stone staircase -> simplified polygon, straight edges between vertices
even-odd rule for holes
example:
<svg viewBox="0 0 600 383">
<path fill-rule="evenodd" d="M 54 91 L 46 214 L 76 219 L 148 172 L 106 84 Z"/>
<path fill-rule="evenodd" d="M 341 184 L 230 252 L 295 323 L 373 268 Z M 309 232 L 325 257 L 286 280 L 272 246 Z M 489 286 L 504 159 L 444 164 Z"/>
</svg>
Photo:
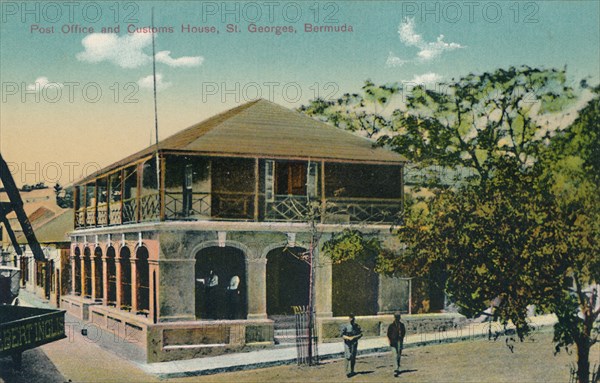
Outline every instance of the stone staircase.
<svg viewBox="0 0 600 383">
<path fill-rule="evenodd" d="M 287 347 L 296 345 L 296 324 L 294 315 L 275 315 L 270 317 L 274 322 L 274 341 L 275 345 L 287 346 Z"/>
</svg>

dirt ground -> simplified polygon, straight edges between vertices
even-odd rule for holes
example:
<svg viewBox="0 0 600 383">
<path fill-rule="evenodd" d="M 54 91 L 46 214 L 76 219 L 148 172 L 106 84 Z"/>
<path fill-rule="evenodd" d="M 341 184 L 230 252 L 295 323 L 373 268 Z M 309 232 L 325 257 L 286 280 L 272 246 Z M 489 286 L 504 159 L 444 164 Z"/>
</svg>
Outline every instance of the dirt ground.
<svg viewBox="0 0 600 383">
<path fill-rule="evenodd" d="M 509 344 L 514 346 L 511 351 L 504 339 L 493 341 L 481 340 L 416 348 L 405 349 L 402 358 L 401 375 L 394 377 L 392 355 L 389 353 L 358 358 L 356 367 L 357 375 L 347 379 L 344 372 L 344 361 L 330 361 L 314 367 L 284 366 L 252 371 L 244 371 L 181 379 L 167 380 L 171 382 L 254 382 L 258 383 L 275 382 L 362 382 L 549 382 L 568 383 L 570 364 L 576 360 L 576 354 L 569 355 L 564 351 L 554 356 L 551 332 L 544 332 L 522 343 Z M 592 353 L 591 364 L 600 365 L 600 346 L 597 345 Z"/>
</svg>

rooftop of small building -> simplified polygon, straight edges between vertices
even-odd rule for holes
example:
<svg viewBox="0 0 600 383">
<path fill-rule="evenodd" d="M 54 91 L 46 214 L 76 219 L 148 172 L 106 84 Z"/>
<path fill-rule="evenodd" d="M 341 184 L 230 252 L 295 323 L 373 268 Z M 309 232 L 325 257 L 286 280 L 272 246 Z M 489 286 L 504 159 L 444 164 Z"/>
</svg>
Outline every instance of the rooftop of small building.
<svg viewBox="0 0 600 383">
<path fill-rule="evenodd" d="M 42 244 L 59 243 L 63 243 L 70 242 L 70 239 L 67 233 L 73 230 L 73 209 L 62 209 L 50 219 L 39 223 L 32 223 L 35 234 L 38 242 Z M 27 239 L 22 235 L 17 236 L 17 242 L 21 244 L 27 244 Z"/>
<path fill-rule="evenodd" d="M 322 160 L 330 161 L 394 164 L 401 164 L 407 161 L 404 156 L 384 148 L 375 146 L 373 141 L 342 130 L 293 110 L 260 98 L 216 115 L 189 127 L 167 138 L 152 146 L 124 158 L 78 182 L 84 183 L 101 175 L 155 153 L 157 149 L 162 153 L 205 155 L 215 157 L 219 156 L 257 158 Z"/>
</svg>

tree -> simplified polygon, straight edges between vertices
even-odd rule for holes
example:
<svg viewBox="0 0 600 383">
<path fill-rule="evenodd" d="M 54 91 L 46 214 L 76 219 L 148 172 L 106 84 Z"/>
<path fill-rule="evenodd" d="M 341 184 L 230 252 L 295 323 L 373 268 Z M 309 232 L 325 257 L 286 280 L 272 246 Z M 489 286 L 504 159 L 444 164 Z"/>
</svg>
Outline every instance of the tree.
<svg viewBox="0 0 600 383">
<path fill-rule="evenodd" d="M 598 133 L 598 96 L 582 111 L 576 122 L 563 131 L 542 123 L 544 115 L 565 110 L 575 99 L 574 91 L 567 83 L 565 70 L 544 70 L 524 66 L 477 75 L 472 74 L 446 84 L 443 90 L 428 90 L 424 86 L 416 87 L 407 97 L 406 106 L 393 112 L 378 143 L 389 146 L 424 167 L 434 164 L 450 169 L 467 169 L 470 176 L 457 183 L 434 189 L 432 198 L 419 201 L 406 211 L 403 225 L 398 228 L 398 236 L 408 247 L 401 255 L 380 251 L 378 264 L 387 272 L 405 271 L 414 276 L 426 276 L 430 270 L 443 270 L 450 299 L 468 315 L 476 315 L 494 303 L 494 315 L 503 323 L 514 322 L 520 340 L 528 334 L 527 306 L 535 303 L 538 310 L 556 312 L 555 341 L 558 349 L 576 344 L 578 354 L 578 382 L 589 382 L 589 350 L 599 337 L 593 323 L 598 317 L 598 291 L 593 288 L 600 280 L 600 219 Z"/>
<path fill-rule="evenodd" d="M 558 318 L 554 335 L 556 350 L 573 345 L 577 347 L 578 382 L 589 382 L 589 351 L 598 340 L 598 328 L 593 326 L 600 314 L 597 285 L 600 279 L 600 198 L 597 192 L 599 163 L 595 160 L 599 143 L 596 131 L 599 115 L 598 96 L 580 113 L 579 118 L 567 130 L 557 133 L 549 147 L 541 146 L 537 149 L 539 160 L 525 167 L 514 156 L 495 162 L 493 176 L 484 183 L 440 191 L 426 204 L 406 215 L 405 225 L 397 231 L 410 250 L 403 257 L 387 260 L 414 273 L 422 273 L 441 264 L 447 275 L 446 289 L 452 300 L 468 315 L 475 315 L 493 303 L 498 303 L 493 314 L 504 323 L 513 322 L 521 340 L 530 330 L 526 317 L 528 305 L 535 304 L 539 310 L 554 312 Z"/>
<path fill-rule="evenodd" d="M 541 126 L 540 117 L 563 109 L 575 99 L 574 91 L 567 83 L 566 70 L 532 68 L 525 65 L 478 74 L 473 74 L 441 84 L 433 90 L 422 84 L 411 89 L 398 84 L 378 86 L 367 80 L 362 88 L 363 94 L 346 94 L 336 101 L 314 100 L 307 106 L 300 107 L 301 111 L 315 118 L 370 138 L 377 138 L 379 145 L 385 145 L 402 154 L 421 168 L 434 165 L 458 171 L 458 175 L 474 175 L 475 180 L 484 182 L 492 176 L 498 158 L 514 157 L 520 166 L 530 166 L 537 158 L 540 143 L 552 133 Z M 383 113 L 384 108 L 393 105 L 399 105 L 392 113 Z M 403 100 L 394 99 L 402 94 Z"/>
<path fill-rule="evenodd" d="M 600 196 L 598 192 L 600 185 L 600 135 L 597 129 L 600 124 L 600 86 L 593 90 L 595 96 L 580 112 L 576 121 L 567 129 L 556 136 L 544 154 L 547 175 L 550 182 L 549 186 L 561 211 L 561 230 L 564 237 L 564 245 L 569 267 L 565 276 L 567 290 L 553 296 L 548 306 L 559 318 L 554 337 L 557 351 L 575 344 L 578 357 L 578 380 L 586 383 L 589 376 L 589 352 L 592 346 L 598 342 L 599 332 L 598 325 L 594 326 L 600 315 L 600 298 L 598 289 L 600 280 Z M 600 365 L 595 377 L 600 376 Z"/>
<path fill-rule="evenodd" d="M 73 191 L 72 187 L 65 189 L 57 182 L 53 188 L 56 196 L 56 201 L 58 206 L 62 208 L 73 208 Z"/>
<path fill-rule="evenodd" d="M 352 93 L 347 93 L 338 99 L 333 101 L 320 98 L 313 100 L 306 106 L 301 106 L 299 110 L 308 115 L 323 121 L 330 123 L 339 128 L 343 129 L 363 135 L 369 138 L 376 138 L 380 133 L 389 129 L 391 121 L 383 112 L 391 101 L 394 95 L 398 93 L 400 89 L 398 85 L 390 85 L 376 86 L 372 81 L 367 80 L 362 88 L 364 94 Z"/>
</svg>

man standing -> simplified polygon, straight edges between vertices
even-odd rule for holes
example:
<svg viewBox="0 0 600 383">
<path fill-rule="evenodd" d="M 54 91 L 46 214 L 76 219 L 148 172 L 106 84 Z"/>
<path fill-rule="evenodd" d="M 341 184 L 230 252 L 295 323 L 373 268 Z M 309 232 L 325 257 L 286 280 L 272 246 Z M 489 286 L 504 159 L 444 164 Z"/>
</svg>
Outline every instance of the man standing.
<svg viewBox="0 0 600 383">
<path fill-rule="evenodd" d="M 400 321 L 401 315 L 398 311 L 394 315 L 394 322 L 390 324 L 388 328 L 387 335 L 389 342 L 391 348 L 394 355 L 396 367 L 394 372 L 397 377 L 400 372 L 401 356 L 403 347 L 403 343 L 406 332 L 405 325 Z"/>
<path fill-rule="evenodd" d="M 229 285 L 226 292 L 227 294 L 227 315 L 228 319 L 237 319 L 238 308 L 240 301 L 240 293 L 239 288 L 240 280 L 239 276 L 235 275 L 230 279 Z"/>
<path fill-rule="evenodd" d="M 356 358 L 357 353 L 358 341 L 362 336 L 362 331 L 359 325 L 355 323 L 355 317 L 351 314 L 349 317 L 349 323 L 342 326 L 341 331 L 341 335 L 344 340 L 344 348 L 346 363 L 346 374 L 348 378 L 349 378 L 355 375 L 355 371 L 354 370 Z"/>
<path fill-rule="evenodd" d="M 206 286 L 206 304 L 207 318 L 212 319 L 216 319 L 216 311 L 217 289 L 219 282 L 218 275 L 211 269 L 208 276 Z"/>
</svg>

